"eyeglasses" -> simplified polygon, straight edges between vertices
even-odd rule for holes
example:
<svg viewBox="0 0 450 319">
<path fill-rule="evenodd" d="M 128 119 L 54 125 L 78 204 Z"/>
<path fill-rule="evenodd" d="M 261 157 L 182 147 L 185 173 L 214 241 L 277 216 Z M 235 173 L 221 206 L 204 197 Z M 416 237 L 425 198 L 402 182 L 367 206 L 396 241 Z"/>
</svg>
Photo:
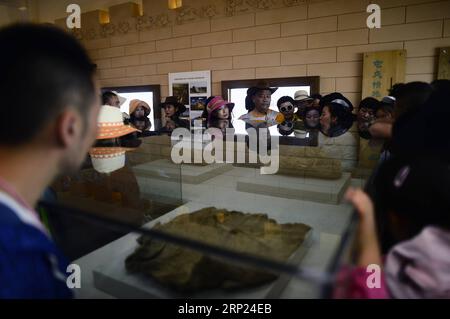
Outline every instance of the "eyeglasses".
<svg viewBox="0 0 450 319">
<path fill-rule="evenodd" d="M 292 111 L 294 107 L 292 106 L 294 105 L 290 105 L 286 106 L 281 106 L 280 109 L 281 112 Z"/>
</svg>

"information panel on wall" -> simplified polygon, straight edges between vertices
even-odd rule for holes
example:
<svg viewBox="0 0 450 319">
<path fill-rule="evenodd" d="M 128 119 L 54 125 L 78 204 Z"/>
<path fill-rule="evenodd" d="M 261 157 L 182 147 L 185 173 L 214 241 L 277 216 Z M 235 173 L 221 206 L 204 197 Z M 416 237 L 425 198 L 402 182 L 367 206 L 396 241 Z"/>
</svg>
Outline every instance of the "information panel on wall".
<svg viewBox="0 0 450 319">
<path fill-rule="evenodd" d="M 211 71 L 206 71 L 184 72 L 178 73 L 169 73 L 169 95 L 178 97 L 181 103 L 185 105 L 187 109 L 181 116 L 187 119 L 192 120 L 201 116 L 205 107 L 205 102 L 208 97 L 211 96 Z"/>
</svg>

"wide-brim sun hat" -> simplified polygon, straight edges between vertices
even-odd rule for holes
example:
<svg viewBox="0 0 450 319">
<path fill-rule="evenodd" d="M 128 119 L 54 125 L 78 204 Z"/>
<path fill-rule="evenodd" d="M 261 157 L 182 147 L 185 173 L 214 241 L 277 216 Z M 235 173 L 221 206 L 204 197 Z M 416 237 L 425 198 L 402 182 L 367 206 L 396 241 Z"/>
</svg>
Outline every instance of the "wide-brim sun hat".
<svg viewBox="0 0 450 319">
<path fill-rule="evenodd" d="M 123 122 L 123 117 L 122 113 L 119 108 L 106 105 L 103 105 L 100 110 L 97 123 L 98 131 L 97 135 L 97 139 L 107 139 L 116 138 L 138 131 L 137 129 L 129 125 L 125 125 Z"/>
<path fill-rule="evenodd" d="M 186 110 L 186 106 L 183 104 L 179 102 L 179 98 L 175 96 L 170 96 L 166 97 L 164 102 L 160 103 L 160 107 L 163 108 L 167 105 L 172 105 L 178 109 L 177 113 L 180 114 L 184 113 Z"/>
<path fill-rule="evenodd" d="M 352 103 L 345 96 L 340 93 L 336 92 L 334 92 L 323 97 L 320 103 L 322 108 L 323 107 L 330 104 L 332 104 L 339 105 L 341 108 L 349 112 L 352 112 L 354 108 Z"/>
<path fill-rule="evenodd" d="M 89 154 L 91 158 L 92 165 L 95 170 L 100 173 L 110 173 L 124 167 L 125 165 L 125 154 L 128 148 L 116 147 L 95 147 L 90 150 Z"/>
<path fill-rule="evenodd" d="M 251 87 L 247 90 L 247 96 L 252 96 L 256 94 L 257 92 L 267 90 L 271 92 L 271 94 L 272 94 L 279 89 L 275 87 L 271 87 L 267 81 L 259 81 L 255 86 Z"/>
<path fill-rule="evenodd" d="M 129 108 L 129 115 L 132 115 L 139 106 L 141 106 L 145 109 L 145 113 L 147 117 L 151 112 L 151 109 L 149 105 L 144 101 L 137 99 L 132 99 L 134 100 L 130 101 Z"/>
<path fill-rule="evenodd" d="M 294 93 L 294 100 L 297 102 L 312 101 L 313 99 L 308 93 L 306 90 L 299 90 Z"/>
<path fill-rule="evenodd" d="M 206 107 L 209 117 L 216 110 L 217 110 L 223 107 L 223 106 L 227 106 L 229 109 L 231 113 L 235 105 L 234 103 L 225 100 L 220 96 L 215 96 L 210 98 L 207 101 Z"/>
</svg>

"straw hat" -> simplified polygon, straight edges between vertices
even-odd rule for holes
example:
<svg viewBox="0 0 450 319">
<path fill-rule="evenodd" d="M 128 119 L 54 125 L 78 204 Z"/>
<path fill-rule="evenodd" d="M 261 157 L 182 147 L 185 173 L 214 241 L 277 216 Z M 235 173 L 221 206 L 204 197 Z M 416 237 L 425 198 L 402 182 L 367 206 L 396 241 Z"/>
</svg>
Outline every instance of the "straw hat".
<svg viewBox="0 0 450 319">
<path fill-rule="evenodd" d="M 313 98 L 309 96 L 308 92 L 305 90 L 299 90 L 294 93 L 294 100 L 300 102 L 313 100 Z"/>
<path fill-rule="evenodd" d="M 151 112 L 150 106 L 144 101 L 137 99 L 133 99 L 135 100 L 130 101 L 129 108 L 129 115 L 132 115 L 133 113 L 137 108 L 137 107 L 142 106 L 145 110 L 145 116 L 148 116 Z"/>
<path fill-rule="evenodd" d="M 98 130 L 97 139 L 106 139 L 115 138 L 129 134 L 138 131 L 137 129 L 132 127 L 128 125 L 124 125 L 122 113 L 119 108 L 114 107 L 106 105 L 103 105 L 100 110 L 97 124 L 98 126 Z"/>
</svg>

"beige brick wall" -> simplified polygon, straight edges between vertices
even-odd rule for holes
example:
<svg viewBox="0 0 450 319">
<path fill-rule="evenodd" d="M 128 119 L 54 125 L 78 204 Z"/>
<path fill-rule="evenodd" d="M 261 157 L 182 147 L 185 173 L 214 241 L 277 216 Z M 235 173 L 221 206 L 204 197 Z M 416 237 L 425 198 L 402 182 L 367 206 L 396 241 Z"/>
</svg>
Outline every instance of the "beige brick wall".
<svg viewBox="0 0 450 319">
<path fill-rule="evenodd" d="M 161 84 L 163 96 L 168 93 L 167 72 L 203 70 L 212 70 L 213 94 L 220 94 L 220 81 L 272 77 L 321 76 L 321 94 L 336 90 L 347 93 L 356 104 L 360 100 L 363 52 L 402 49 L 407 49 L 407 80 L 432 80 L 436 77 L 437 48 L 450 45 L 450 1 L 422 0 L 378 0 L 381 6 L 382 29 L 370 31 L 366 26 L 368 0 L 340 0 L 322 1 L 318 0 L 292 7 L 258 10 L 229 17 L 220 17 L 146 31 L 83 42 L 100 69 L 99 74 L 102 85 Z"/>
</svg>

